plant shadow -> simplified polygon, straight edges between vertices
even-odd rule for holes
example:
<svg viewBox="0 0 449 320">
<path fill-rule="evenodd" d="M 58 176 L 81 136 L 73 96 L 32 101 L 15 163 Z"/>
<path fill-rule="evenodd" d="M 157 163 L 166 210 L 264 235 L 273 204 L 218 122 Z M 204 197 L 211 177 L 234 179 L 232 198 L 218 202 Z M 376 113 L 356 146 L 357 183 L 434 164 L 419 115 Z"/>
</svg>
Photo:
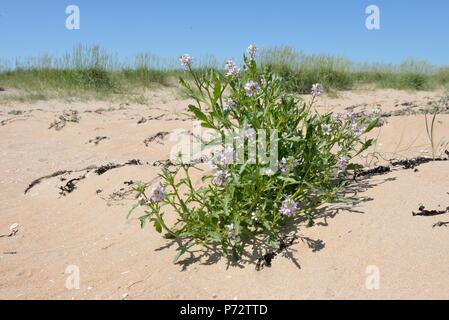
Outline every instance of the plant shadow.
<svg viewBox="0 0 449 320">
<path fill-rule="evenodd" d="M 232 255 L 225 256 L 220 249 L 218 245 L 212 244 L 192 247 L 175 263 L 181 266 L 181 271 L 185 271 L 191 266 L 196 264 L 207 265 L 217 264 L 223 257 L 227 260 L 227 268 L 233 267 L 244 268 L 247 266 L 254 266 L 256 270 L 261 270 L 266 267 L 271 267 L 272 261 L 275 257 L 280 256 L 289 260 L 300 270 L 301 266 L 296 256 L 297 251 L 294 247 L 294 244 L 305 243 L 312 252 L 317 252 L 323 250 L 327 244 L 321 239 L 313 239 L 300 233 L 301 228 L 306 228 L 308 220 L 304 217 L 298 217 L 286 223 L 283 227 L 283 231 L 279 238 L 280 248 L 274 251 L 272 247 L 267 244 L 267 237 L 261 236 L 246 242 L 240 260 L 236 260 Z M 365 191 L 385 183 L 396 180 L 396 178 L 372 179 L 368 176 L 358 180 L 353 180 L 343 191 L 338 194 L 340 199 L 345 201 L 324 205 L 315 211 L 314 216 L 316 222 L 315 226 L 327 227 L 329 224 L 328 220 L 334 218 L 341 213 L 348 213 L 363 214 L 365 213 L 356 207 L 362 203 L 375 200 L 373 198 L 363 195 Z M 180 247 L 184 244 L 178 239 L 168 240 L 166 244 L 156 249 L 158 251 L 170 248 L 176 245 Z"/>
</svg>

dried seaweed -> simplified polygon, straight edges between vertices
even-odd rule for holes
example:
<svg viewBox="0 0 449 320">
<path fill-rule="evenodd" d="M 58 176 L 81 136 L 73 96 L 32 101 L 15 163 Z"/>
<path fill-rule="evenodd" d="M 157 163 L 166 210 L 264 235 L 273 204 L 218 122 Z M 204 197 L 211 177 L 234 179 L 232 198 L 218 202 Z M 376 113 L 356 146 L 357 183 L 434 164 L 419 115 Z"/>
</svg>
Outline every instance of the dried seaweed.
<svg viewBox="0 0 449 320">
<path fill-rule="evenodd" d="M 163 141 L 165 137 L 170 133 L 168 132 L 162 131 L 164 132 L 158 132 L 158 133 L 147 138 L 144 141 L 145 146 L 148 147 L 152 142 L 156 141 L 156 143 L 161 144 L 163 144 Z"/>
</svg>

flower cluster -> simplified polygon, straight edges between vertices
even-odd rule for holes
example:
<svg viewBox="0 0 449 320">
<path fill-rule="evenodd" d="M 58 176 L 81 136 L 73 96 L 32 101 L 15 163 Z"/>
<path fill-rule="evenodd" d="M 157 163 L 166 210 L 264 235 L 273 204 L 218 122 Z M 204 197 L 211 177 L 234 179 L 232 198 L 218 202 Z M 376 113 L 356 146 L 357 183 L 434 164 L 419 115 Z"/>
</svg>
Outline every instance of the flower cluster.
<svg viewBox="0 0 449 320">
<path fill-rule="evenodd" d="M 312 96 L 317 97 L 319 97 L 323 95 L 324 93 L 324 88 L 321 84 L 317 83 L 312 85 L 311 92 Z"/>
<path fill-rule="evenodd" d="M 255 56 L 257 52 L 257 46 L 254 44 L 250 44 L 252 45 L 249 45 L 247 49 L 247 53 L 248 53 L 251 60 L 254 60 L 255 58 Z"/>
<path fill-rule="evenodd" d="M 214 173 L 214 177 L 213 181 L 215 185 L 220 186 L 224 185 L 227 182 L 228 178 L 232 175 L 226 170 L 218 170 Z"/>
<path fill-rule="evenodd" d="M 342 156 L 338 158 L 338 162 L 337 164 L 339 169 L 344 172 L 348 169 L 347 168 L 349 162 L 346 156 Z"/>
<path fill-rule="evenodd" d="M 279 210 L 280 214 L 284 216 L 291 217 L 297 214 L 299 210 L 299 206 L 297 202 L 288 197 L 284 200 L 283 200 L 281 208 Z"/>
<path fill-rule="evenodd" d="M 226 75 L 229 76 L 234 77 L 234 78 L 239 76 L 241 70 L 237 66 L 232 60 L 228 60 L 227 62 L 226 60 L 225 67 Z"/>
<path fill-rule="evenodd" d="M 360 136 L 365 133 L 366 127 L 367 126 L 361 125 L 356 124 L 358 123 L 353 123 L 352 126 L 352 130 L 355 136 L 359 137 Z"/>
<path fill-rule="evenodd" d="M 184 67 L 190 69 L 192 66 L 192 58 L 187 54 L 183 54 L 179 59 L 179 60 Z"/>
<path fill-rule="evenodd" d="M 254 128 L 250 125 L 245 129 L 244 134 L 245 138 L 246 138 L 250 139 L 255 138 L 256 134 L 256 132 Z"/>
<path fill-rule="evenodd" d="M 224 107 L 224 110 L 227 111 L 232 109 L 235 108 L 236 104 L 236 102 L 232 99 L 229 98 L 225 100 L 226 103 Z"/>
<path fill-rule="evenodd" d="M 258 93 L 260 89 L 260 87 L 258 83 L 253 81 L 250 81 L 246 83 L 245 87 L 246 95 L 249 97 L 251 97 Z"/>
<path fill-rule="evenodd" d="M 152 188 L 150 199 L 155 202 L 160 202 L 164 200 L 165 196 L 165 191 L 163 187 L 160 184 Z"/>
<path fill-rule="evenodd" d="M 330 124 L 324 124 L 322 127 L 323 133 L 326 135 L 330 135 L 332 132 L 332 128 Z"/>
<path fill-rule="evenodd" d="M 287 158 L 283 157 L 279 163 L 279 168 L 281 172 L 281 173 L 285 174 L 289 174 L 288 173 L 299 165 L 299 160 L 292 158 L 294 157 L 289 157 Z"/>
</svg>

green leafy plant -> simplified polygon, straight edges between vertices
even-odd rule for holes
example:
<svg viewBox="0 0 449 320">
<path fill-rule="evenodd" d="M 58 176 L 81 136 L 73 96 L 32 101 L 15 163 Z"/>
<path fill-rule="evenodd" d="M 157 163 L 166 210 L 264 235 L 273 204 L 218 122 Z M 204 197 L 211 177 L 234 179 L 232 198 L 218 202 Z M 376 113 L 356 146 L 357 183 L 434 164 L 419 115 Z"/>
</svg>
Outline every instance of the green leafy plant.
<svg viewBox="0 0 449 320">
<path fill-rule="evenodd" d="M 225 257 L 241 258 L 245 245 L 256 238 L 275 249 L 279 248 L 281 232 L 289 221 L 308 221 L 308 225 L 312 225 L 317 207 L 334 200 L 338 191 L 345 185 L 348 172 L 359 167 L 350 163 L 351 159 L 369 147 L 374 141 L 361 138 L 378 124 L 378 117 L 359 118 L 351 110 L 346 114 L 320 114 L 313 109 L 314 101 L 323 94 L 323 87 L 318 84 L 313 85 L 311 101 L 299 100 L 286 92 L 281 79 L 273 74 L 268 66 L 261 71 L 255 62 L 256 48 L 253 44 L 244 57 L 244 66 L 240 70 L 233 61 L 226 61 L 224 73 L 211 69 L 199 71 L 192 70 L 192 59 L 187 55 L 181 56 L 181 62 L 191 74 L 192 81 L 180 80 L 186 91 L 196 104 L 187 108 L 203 126 L 216 132 L 221 149 L 209 157 L 211 168 L 184 162 L 179 159 L 174 166 L 165 166 L 159 176 L 161 182 L 150 190 L 148 185 L 139 185 L 135 189 L 140 195 L 138 203 L 133 208 L 143 207 L 146 211 L 140 218 L 141 226 L 148 222 L 153 224 L 157 232 L 164 233 L 166 238 L 175 239 L 181 244 L 175 260 L 195 245 L 218 246 Z M 252 160 L 248 146 L 253 139 L 263 140 L 257 151 L 259 158 Z M 275 167 L 262 160 L 268 149 L 277 151 Z M 237 131 L 243 139 L 243 161 L 237 161 L 241 156 L 242 140 L 228 144 L 228 137 Z M 198 170 L 202 177 L 200 184 L 194 184 L 192 177 L 192 170 Z M 269 139 L 262 135 L 264 131 L 268 132 Z"/>
</svg>

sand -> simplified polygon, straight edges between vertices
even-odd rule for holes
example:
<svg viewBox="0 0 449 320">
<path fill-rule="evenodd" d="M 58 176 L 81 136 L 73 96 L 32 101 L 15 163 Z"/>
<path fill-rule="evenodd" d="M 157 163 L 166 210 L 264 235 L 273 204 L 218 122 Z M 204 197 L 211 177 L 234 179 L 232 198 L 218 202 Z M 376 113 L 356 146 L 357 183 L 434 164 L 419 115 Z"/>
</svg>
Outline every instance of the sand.
<svg viewBox="0 0 449 320">
<path fill-rule="evenodd" d="M 189 101 L 177 97 L 172 90 L 159 89 L 149 95 L 149 105 L 108 101 L 68 101 L 56 99 L 36 102 L 13 102 L 0 106 L 0 146 L 2 161 L 0 180 L 0 235 L 10 235 L 9 227 L 15 223 L 19 224 L 17 233 L 0 238 L 0 299 L 330 299 L 368 299 L 389 298 L 410 299 L 449 299 L 449 229 L 444 225 L 432 227 L 437 223 L 449 221 L 449 214 L 430 217 L 412 216 L 423 203 L 427 209 L 444 210 L 449 204 L 449 161 L 431 162 L 409 170 L 397 167 L 389 173 L 364 179 L 353 185 L 349 193 L 357 198 L 353 203 L 323 206 L 315 227 L 298 226 L 291 231 L 297 238 L 291 246 L 273 259 L 272 265 L 256 272 L 255 263 L 265 252 L 256 251 L 237 265 L 231 264 L 214 253 L 197 251 L 176 265 L 172 262 L 177 246 L 164 239 L 150 227 L 141 230 L 136 215 L 126 220 L 127 211 L 135 201 L 129 181 L 151 182 L 161 169 L 152 165 L 154 161 L 168 159 L 172 143 L 167 137 L 144 144 L 146 139 L 160 132 L 169 132 L 177 128 L 192 129 L 191 120 L 184 113 Z M 389 160 L 430 154 L 431 150 L 426 134 L 423 115 L 391 116 L 385 125 L 371 133 L 380 141 L 376 146 L 377 158 L 369 156 L 358 160 L 367 165 L 385 164 Z M 385 111 L 427 106 L 440 98 L 442 92 L 409 92 L 389 90 L 343 92 L 336 98 L 325 97 L 319 101 L 318 111 L 341 111 L 352 106 L 358 111 L 379 106 Z M 101 175 L 83 168 L 111 163 L 122 164 L 133 159 L 139 160 L 142 165 L 128 165 L 111 170 Z M 49 129 L 51 123 L 70 110 L 78 111 L 79 121 L 67 123 L 61 130 Z M 438 140 L 449 137 L 449 115 L 439 115 L 436 132 Z M 24 194 L 25 190 L 33 180 L 61 170 L 74 171 L 43 180 Z M 83 175 L 73 192 L 61 196 L 59 187 Z M 78 290 L 71 280 L 78 271 L 80 280 Z"/>
</svg>

